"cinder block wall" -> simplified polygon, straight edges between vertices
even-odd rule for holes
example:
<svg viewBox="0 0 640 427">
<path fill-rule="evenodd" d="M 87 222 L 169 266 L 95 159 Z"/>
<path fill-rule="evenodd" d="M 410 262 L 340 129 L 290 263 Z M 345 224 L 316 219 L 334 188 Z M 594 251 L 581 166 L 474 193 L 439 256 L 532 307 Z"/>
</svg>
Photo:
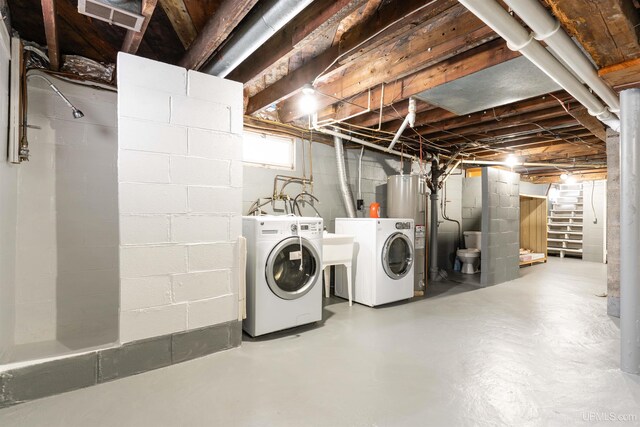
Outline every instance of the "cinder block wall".
<svg viewBox="0 0 640 427">
<path fill-rule="evenodd" d="M 127 342 L 227 322 L 238 318 L 238 266 L 235 254 L 238 237 L 241 233 L 242 175 L 242 84 L 138 57 L 121 53 L 118 57 L 119 152 L 118 171 L 119 193 L 121 302 L 120 327 L 120 342 Z"/>
<path fill-rule="evenodd" d="M 606 200 L 607 206 L 607 284 L 608 302 L 607 311 L 610 316 L 620 317 L 620 139 L 619 134 L 607 128 L 606 146 L 607 150 L 607 196 Z"/>
<path fill-rule="evenodd" d="M 481 284 L 486 285 L 491 285 L 513 280 L 519 278 L 519 243 L 520 213 L 519 186 L 520 178 L 519 174 L 493 168 L 483 168 L 482 179 L 483 204 L 482 209 L 482 227 L 483 233 L 481 247 Z"/>
</svg>

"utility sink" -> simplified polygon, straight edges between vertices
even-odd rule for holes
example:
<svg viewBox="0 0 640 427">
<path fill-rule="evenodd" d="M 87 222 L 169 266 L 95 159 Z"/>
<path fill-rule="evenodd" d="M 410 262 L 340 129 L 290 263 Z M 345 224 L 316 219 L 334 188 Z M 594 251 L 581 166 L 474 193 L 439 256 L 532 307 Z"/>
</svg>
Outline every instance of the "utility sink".
<svg viewBox="0 0 640 427">
<path fill-rule="evenodd" d="M 353 247 L 354 237 L 350 235 L 330 233 L 325 232 L 323 235 L 323 265 L 330 265 L 341 264 L 345 262 L 351 262 L 353 255 Z"/>
</svg>

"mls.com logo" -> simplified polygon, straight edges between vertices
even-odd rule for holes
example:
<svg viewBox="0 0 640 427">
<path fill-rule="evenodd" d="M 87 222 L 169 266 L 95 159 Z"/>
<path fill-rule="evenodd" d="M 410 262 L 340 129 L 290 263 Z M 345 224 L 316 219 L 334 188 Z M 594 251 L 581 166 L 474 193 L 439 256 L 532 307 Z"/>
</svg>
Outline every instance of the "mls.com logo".
<svg viewBox="0 0 640 427">
<path fill-rule="evenodd" d="M 633 422 L 638 420 L 638 416 L 635 414 L 618 414 L 614 412 L 606 412 L 588 411 L 582 413 L 582 417 L 583 421 L 594 422 Z"/>
</svg>

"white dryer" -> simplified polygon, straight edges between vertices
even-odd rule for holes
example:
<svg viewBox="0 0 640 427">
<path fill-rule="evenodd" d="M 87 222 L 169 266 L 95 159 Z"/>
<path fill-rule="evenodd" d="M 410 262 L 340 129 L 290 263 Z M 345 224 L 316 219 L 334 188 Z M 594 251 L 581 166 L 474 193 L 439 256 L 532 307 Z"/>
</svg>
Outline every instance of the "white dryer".
<svg viewBox="0 0 640 427">
<path fill-rule="evenodd" d="M 243 216 L 243 234 L 247 241 L 247 290 L 246 294 L 247 316 L 243 323 L 243 329 L 253 337 L 322 320 L 322 286 L 321 279 L 323 222 L 321 218 L 296 217 L 292 216 Z"/>
<path fill-rule="evenodd" d="M 354 291 L 353 300 L 359 303 L 370 306 L 376 306 L 406 299 L 413 297 L 414 266 L 414 235 L 413 231 L 414 223 L 412 219 L 384 218 L 335 218 L 335 232 L 339 234 L 348 234 L 354 236 L 354 255 L 352 269 Z M 343 298 L 348 298 L 346 275 L 346 271 L 341 271 L 336 274 L 335 294 Z"/>
</svg>

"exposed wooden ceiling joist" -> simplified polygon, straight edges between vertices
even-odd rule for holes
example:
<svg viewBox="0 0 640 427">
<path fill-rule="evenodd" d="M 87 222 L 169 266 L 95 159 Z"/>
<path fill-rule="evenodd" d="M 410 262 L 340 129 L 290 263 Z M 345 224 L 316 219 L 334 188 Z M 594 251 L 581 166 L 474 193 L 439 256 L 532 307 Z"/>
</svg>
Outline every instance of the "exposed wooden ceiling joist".
<svg viewBox="0 0 640 427">
<path fill-rule="evenodd" d="M 139 48 L 148 26 L 157 4 L 157 0 L 142 0 L 142 8 L 141 12 L 144 17 L 142 25 L 139 32 L 128 30 L 125 36 L 121 50 L 121 51 L 132 54 L 136 54 Z"/>
<path fill-rule="evenodd" d="M 60 51 L 58 35 L 58 29 L 56 8 L 56 4 L 55 0 L 41 0 L 42 9 L 49 60 L 51 69 L 55 71 L 59 70 L 60 64 Z"/>
<path fill-rule="evenodd" d="M 383 90 L 380 85 L 371 90 L 370 99 L 371 106 L 380 105 L 383 95 L 382 105 L 389 105 L 400 100 L 406 99 L 423 91 L 474 73 L 518 56 L 518 52 L 511 51 L 502 40 L 496 40 L 475 48 L 455 55 L 447 54 L 448 58 L 431 66 L 385 85 Z M 356 85 L 350 84 L 342 90 L 339 89 L 332 93 L 332 97 L 324 96 L 318 102 L 324 106 L 334 103 L 336 98 L 346 100 L 341 102 L 336 110 L 337 118 L 346 117 L 366 109 L 369 104 L 369 93 L 358 91 Z M 289 122 L 301 116 L 297 101 L 298 97 L 294 97 L 284 103 L 280 112 L 280 117 L 283 122 Z M 466 45 L 457 44 L 455 48 L 459 51 L 466 49 Z"/>
<path fill-rule="evenodd" d="M 200 33 L 193 42 L 187 52 L 179 62 L 180 66 L 190 69 L 199 69 L 209 58 L 214 52 L 227 38 L 233 30 L 253 7 L 259 0 L 224 0 L 217 10 Z"/>
<path fill-rule="evenodd" d="M 387 42 L 406 32 L 409 22 L 419 22 L 436 16 L 454 5 L 456 1 L 450 0 L 441 0 L 437 3 L 427 8 L 424 1 L 413 0 L 390 2 L 381 7 L 374 16 L 354 27 L 345 33 L 340 43 L 331 47 L 321 54 L 304 65 L 255 95 L 250 96 L 246 114 L 251 114 L 267 106 L 290 97 L 299 91 L 304 84 L 310 83 L 325 71 L 325 78 L 329 78 L 341 68 L 339 63 L 334 69 L 330 69 L 331 65 L 336 65 L 337 61 L 349 62 L 351 56 L 362 55 L 380 45 L 383 39 Z"/>
<path fill-rule="evenodd" d="M 293 52 L 297 50 L 331 27 L 336 27 L 340 21 L 364 3 L 366 0 L 317 0 L 305 9 L 273 36 L 236 69 L 229 74 L 229 79 L 245 83 L 258 75 L 276 62 L 286 58 Z"/>
<path fill-rule="evenodd" d="M 159 0 L 162 7 L 170 21 L 173 28 L 185 49 L 188 49 L 197 36 L 197 31 L 192 19 L 183 0 Z"/>
</svg>

